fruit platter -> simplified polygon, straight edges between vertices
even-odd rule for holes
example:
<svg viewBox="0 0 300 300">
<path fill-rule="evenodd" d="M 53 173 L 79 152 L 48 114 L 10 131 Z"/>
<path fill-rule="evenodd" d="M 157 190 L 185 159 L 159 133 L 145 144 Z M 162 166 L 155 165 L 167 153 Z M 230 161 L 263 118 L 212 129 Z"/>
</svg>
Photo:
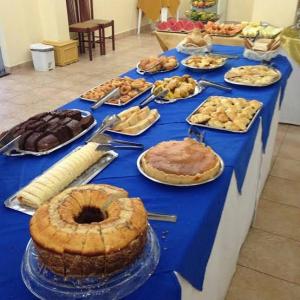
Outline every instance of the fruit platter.
<svg viewBox="0 0 300 300">
<path fill-rule="evenodd" d="M 160 22 L 156 23 L 156 30 L 158 31 L 171 32 L 186 32 L 184 33 L 190 32 L 196 29 L 204 30 L 204 24 L 200 21 L 193 21 L 184 19 L 182 20 L 177 21 L 176 19 L 169 19 L 168 21 L 164 22 Z"/>
<path fill-rule="evenodd" d="M 189 19 L 193 21 L 200 21 L 204 23 L 211 21 L 213 22 L 218 20 L 220 18 L 218 14 L 213 12 L 203 11 L 199 11 L 195 9 L 193 9 L 185 12 L 185 16 Z"/>
</svg>

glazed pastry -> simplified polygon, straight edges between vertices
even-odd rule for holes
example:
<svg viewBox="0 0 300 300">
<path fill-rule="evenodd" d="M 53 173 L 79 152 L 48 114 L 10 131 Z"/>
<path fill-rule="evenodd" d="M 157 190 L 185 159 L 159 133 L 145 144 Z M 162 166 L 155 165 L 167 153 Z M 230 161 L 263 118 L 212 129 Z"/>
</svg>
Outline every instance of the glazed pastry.
<svg viewBox="0 0 300 300">
<path fill-rule="evenodd" d="M 37 208 L 59 193 L 91 166 L 95 163 L 103 156 L 103 152 L 99 151 L 96 151 L 98 144 L 92 143 L 87 144 L 61 161 L 55 164 L 51 169 L 35 179 L 21 190 L 17 195 L 17 198 L 21 204 L 35 208 Z"/>
<path fill-rule="evenodd" d="M 220 66 L 223 66 L 227 59 L 223 57 L 214 55 L 195 55 L 190 57 L 185 61 L 185 65 L 186 65 L 193 68 L 200 69 L 211 69 L 216 68 Z"/>
<path fill-rule="evenodd" d="M 178 66 L 178 62 L 175 56 L 165 57 L 167 56 L 150 56 L 152 57 L 145 58 L 140 61 L 138 65 L 138 67 L 141 71 L 145 71 L 150 73 L 154 73 L 164 71 L 168 71 L 172 70 Z"/>
<path fill-rule="evenodd" d="M 141 160 L 141 166 L 145 173 L 153 178 L 162 182 L 176 184 L 184 184 L 199 183 L 212 178 L 220 171 L 220 160 L 210 148 L 192 139 L 187 138 L 182 141 L 174 141 L 162 142 L 148 150 Z"/>
<path fill-rule="evenodd" d="M 69 188 L 38 209 L 30 221 L 30 233 L 40 260 L 44 266 L 53 272 L 65 277 L 83 277 L 92 276 L 105 277 L 120 271 L 137 259 L 143 250 L 147 239 L 147 214 L 140 198 L 128 198 L 128 194 L 125 190 L 109 185 L 100 184 Z"/>
<path fill-rule="evenodd" d="M 258 110 L 260 109 L 262 105 L 259 101 L 253 100 L 249 101 L 245 99 L 241 98 L 229 98 L 218 96 L 213 96 L 208 99 L 188 120 L 193 124 L 201 124 L 210 126 L 216 128 L 224 128 L 228 130 L 235 131 L 245 131 Z"/>
</svg>

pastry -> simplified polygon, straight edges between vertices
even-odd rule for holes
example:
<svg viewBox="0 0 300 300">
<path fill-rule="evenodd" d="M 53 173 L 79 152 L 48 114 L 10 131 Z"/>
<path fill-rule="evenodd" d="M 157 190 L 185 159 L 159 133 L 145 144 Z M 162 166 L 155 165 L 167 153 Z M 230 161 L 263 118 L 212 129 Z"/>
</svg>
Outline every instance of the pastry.
<svg viewBox="0 0 300 300">
<path fill-rule="evenodd" d="M 163 80 L 159 80 L 154 83 L 153 94 L 155 95 L 159 94 L 162 89 L 166 89 L 170 91 L 169 92 L 165 97 L 165 99 L 169 100 L 182 98 L 186 98 L 195 93 L 196 85 L 196 81 L 189 75 L 184 75 L 182 76 L 175 76 L 170 78 L 166 78 Z"/>
<path fill-rule="evenodd" d="M 197 48 L 206 46 L 211 44 L 212 42 L 212 40 L 209 34 L 202 33 L 200 29 L 194 29 L 192 32 L 187 35 L 187 37 L 180 43 L 185 47 L 190 47 Z"/>
<path fill-rule="evenodd" d="M 93 276 L 104 277 L 122 270 L 136 259 L 144 249 L 147 237 L 147 215 L 141 200 L 137 198 L 128 198 L 128 194 L 125 190 L 108 185 L 100 184 L 69 188 L 55 197 L 49 202 L 40 207 L 35 213 L 30 222 L 30 233 L 38 254 L 39 259 L 48 269 L 57 274 L 69 277 L 82 277 Z"/>
<path fill-rule="evenodd" d="M 188 184 L 199 183 L 210 179 L 216 176 L 220 170 L 220 161 L 217 155 L 208 147 L 190 138 L 187 138 L 182 141 L 169 141 L 160 143 L 148 150 L 141 160 L 141 166 L 145 173 L 151 177 L 162 182 L 173 184 Z"/>
<path fill-rule="evenodd" d="M 21 190 L 16 196 L 21 204 L 35 208 L 37 208 L 63 190 L 86 170 L 100 159 L 104 153 L 96 150 L 98 144 L 93 143 L 89 143 L 76 151 L 72 153 L 61 161 L 55 164 L 51 169 L 35 179 Z M 42 138 L 39 143 L 44 142 L 39 147 L 42 147 L 49 140 L 45 141 Z"/>
<path fill-rule="evenodd" d="M 64 143 L 80 134 L 83 131 L 91 126 L 94 122 L 94 117 L 90 115 L 83 117 L 81 112 L 77 110 L 62 110 L 60 111 L 56 111 L 41 113 L 34 116 L 9 130 L 9 133 L 16 137 L 21 135 L 19 142 L 19 149 L 34 152 L 41 152 L 48 151 Z"/>
<path fill-rule="evenodd" d="M 147 82 L 142 78 L 137 79 L 133 79 L 128 77 L 122 78 L 116 78 L 109 81 L 100 85 L 85 93 L 81 97 L 81 98 L 90 100 L 97 101 L 102 98 L 108 94 L 116 88 L 120 88 L 120 97 L 111 99 L 106 102 L 112 104 L 123 105 L 127 103 L 139 94 L 143 92 L 149 88 L 151 84 Z"/>
<path fill-rule="evenodd" d="M 269 85 L 277 81 L 280 77 L 280 73 L 276 69 L 263 65 L 256 65 L 254 66 L 245 66 L 233 68 L 226 73 L 225 76 L 226 79 L 232 82 L 253 86 L 264 86 Z"/>
<path fill-rule="evenodd" d="M 152 57 L 145 58 L 141 60 L 138 64 L 138 68 L 142 71 L 150 73 L 154 73 L 164 71 L 168 71 L 172 70 L 178 66 L 178 62 L 175 56 L 166 57 L 168 56 L 150 56 Z"/>
<path fill-rule="evenodd" d="M 200 69 L 209 69 L 216 68 L 220 66 L 223 66 L 227 59 L 223 57 L 215 55 L 194 55 L 185 60 L 185 62 L 184 64 L 190 67 Z"/>
<path fill-rule="evenodd" d="M 225 129 L 232 131 L 240 132 L 245 131 L 258 110 L 262 107 L 262 103 L 256 100 L 251 100 L 251 101 L 241 98 L 229 98 L 218 96 L 213 96 L 208 99 L 197 111 L 190 116 L 189 121 L 190 123 L 195 125 L 200 124 L 206 125 L 214 128 Z"/>
<path fill-rule="evenodd" d="M 210 34 L 216 35 L 229 36 L 233 36 L 237 34 L 243 29 L 243 25 L 242 24 L 228 23 L 218 23 L 209 21 L 205 26 L 205 31 Z"/>
<path fill-rule="evenodd" d="M 139 134 L 147 128 L 151 126 L 159 117 L 159 112 L 155 109 L 150 110 L 149 107 L 140 108 L 136 106 L 119 113 L 118 115 L 121 121 L 114 126 L 111 130 L 122 133 L 135 135 Z"/>
</svg>

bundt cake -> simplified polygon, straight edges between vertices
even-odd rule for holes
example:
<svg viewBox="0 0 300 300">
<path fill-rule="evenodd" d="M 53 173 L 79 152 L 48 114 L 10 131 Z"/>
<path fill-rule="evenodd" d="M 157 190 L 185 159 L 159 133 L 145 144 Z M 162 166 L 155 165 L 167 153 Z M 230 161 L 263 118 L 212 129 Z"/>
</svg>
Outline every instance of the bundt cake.
<svg viewBox="0 0 300 300">
<path fill-rule="evenodd" d="M 100 184 L 69 188 L 40 207 L 35 213 L 30 222 L 30 233 L 40 260 L 47 268 L 57 274 L 70 277 L 105 276 L 118 272 L 134 261 L 144 249 L 147 237 L 147 214 L 142 203 L 139 198 L 128 198 L 128 193 L 122 189 L 108 185 Z"/>
<path fill-rule="evenodd" d="M 172 141 L 162 142 L 148 150 L 141 160 L 141 166 L 145 173 L 151 177 L 162 182 L 174 184 L 186 184 L 199 183 L 213 178 L 220 171 L 220 160 L 217 155 L 213 152 L 211 148 L 190 138 L 187 138 L 182 141 Z"/>
</svg>

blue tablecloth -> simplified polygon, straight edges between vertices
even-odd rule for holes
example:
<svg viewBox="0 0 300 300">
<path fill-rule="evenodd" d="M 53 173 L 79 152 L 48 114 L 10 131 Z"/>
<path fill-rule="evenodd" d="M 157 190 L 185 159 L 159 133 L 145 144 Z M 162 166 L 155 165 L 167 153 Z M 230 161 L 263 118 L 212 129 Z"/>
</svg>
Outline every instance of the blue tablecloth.
<svg viewBox="0 0 300 300">
<path fill-rule="evenodd" d="M 172 271 L 177 271 L 195 287 L 201 290 L 207 264 L 215 238 L 232 174 L 235 170 L 241 192 L 244 178 L 252 151 L 259 124 L 258 118 L 247 134 L 228 133 L 215 130 L 206 130 L 205 140 L 223 159 L 225 163 L 225 169 L 223 175 L 215 181 L 201 186 L 186 188 L 169 187 L 152 182 L 140 175 L 136 167 L 136 159 L 140 153 L 133 151 L 126 151 L 120 152 L 120 157 L 92 181 L 96 183 L 107 183 L 122 187 L 129 191 L 131 196 L 138 196 L 142 198 L 146 207 L 150 211 L 175 214 L 179 217 L 177 223 L 155 222 L 151 223 L 159 239 L 161 247 L 161 257 L 159 265 L 155 273 L 147 283 L 127 298 L 132 299 L 180 299 L 180 288 Z M 225 95 L 260 100 L 265 104 L 261 113 L 263 128 L 263 141 L 265 146 L 268 138 L 271 121 L 280 87 L 284 87 L 281 82 L 265 88 L 256 88 L 234 87 L 232 94 L 213 89 L 207 89 L 200 95 L 190 99 L 168 105 L 150 104 L 160 110 L 161 118 L 157 124 L 140 136 L 128 139 L 143 143 L 147 148 L 161 141 L 173 139 L 181 139 L 186 136 L 189 127 L 185 120 L 188 115 L 205 99 L 211 95 Z M 24 251 L 29 238 L 28 224 L 30 217 L 0 205 L 1 234 L 0 245 L 2 251 L 0 261 L 1 265 L 0 276 L 0 294 L 5 295 L 6 299 L 33 299 L 22 283 L 20 272 L 20 265 Z M 0 181 L 1 185 L 0 198 L 2 202 L 8 197 L 87 139 L 87 135 L 68 146 L 50 155 L 42 157 L 0 157 Z M 230 60 L 227 66 L 213 72 L 201 74 L 188 71 L 182 66 L 170 73 L 150 76 L 146 76 L 147 80 L 152 81 L 165 77 L 187 73 L 192 75 L 195 79 L 204 78 L 223 83 L 223 75 L 230 67 L 254 63 L 243 58 L 237 60 Z M 283 74 L 283 84 L 291 74 L 291 67 L 286 58 L 279 55 L 274 61 Z M 108 114 L 117 113 L 122 109 L 115 107 L 105 106 L 93 114 L 99 122 Z M 224 53 L 242 54 L 242 47 L 214 46 L 214 50 Z M 64 108 L 77 108 L 90 110 L 90 103 L 77 99 L 64 106 Z M 176 56 L 180 60 L 187 56 L 172 50 L 166 54 Z M 140 76 L 133 70 L 125 74 L 136 78 Z M 168 231 L 166 238 L 162 238 L 164 231 Z M 141 101 L 137 100 L 131 106 Z"/>
</svg>

